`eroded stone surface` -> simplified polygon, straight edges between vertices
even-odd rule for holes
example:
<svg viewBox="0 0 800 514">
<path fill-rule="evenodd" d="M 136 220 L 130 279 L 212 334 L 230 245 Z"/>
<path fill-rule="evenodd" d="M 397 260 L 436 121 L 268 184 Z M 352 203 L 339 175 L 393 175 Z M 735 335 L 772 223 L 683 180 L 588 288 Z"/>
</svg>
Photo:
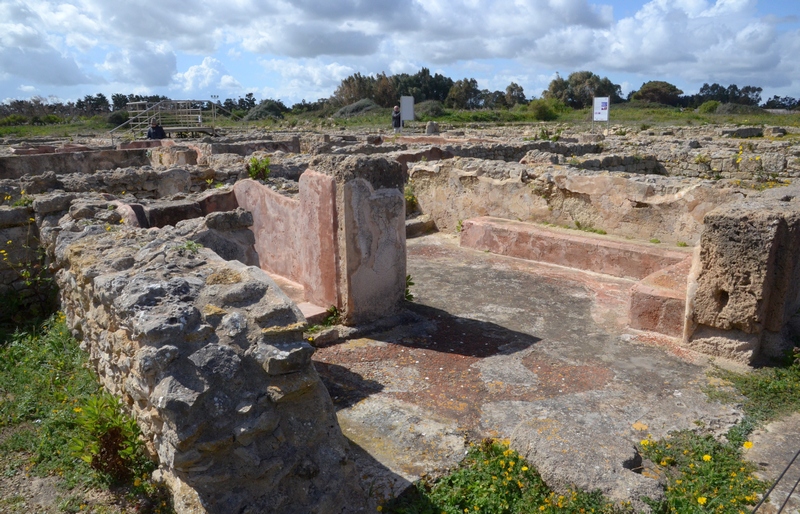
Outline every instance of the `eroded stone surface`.
<svg viewBox="0 0 800 514">
<path fill-rule="evenodd" d="M 105 388 L 124 399 L 159 459 L 161 476 L 172 486 L 179 512 L 340 512 L 362 494 L 348 457 L 349 445 L 340 432 L 330 399 L 309 359 L 314 349 L 301 339 L 304 320 L 298 309 L 263 271 L 234 261 L 228 263 L 209 250 L 188 245 L 179 228 L 153 232 L 119 227 L 109 230 L 93 224 L 83 229 L 67 222 L 59 238 L 56 253 L 62 305 L 69 322 L 98 371 Z"/>
</svg>

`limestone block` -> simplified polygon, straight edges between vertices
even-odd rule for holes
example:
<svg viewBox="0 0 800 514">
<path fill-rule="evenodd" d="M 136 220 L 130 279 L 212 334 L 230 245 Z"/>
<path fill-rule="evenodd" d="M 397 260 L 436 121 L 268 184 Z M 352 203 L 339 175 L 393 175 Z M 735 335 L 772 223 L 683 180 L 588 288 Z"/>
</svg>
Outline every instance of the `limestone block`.
<svg viewBox="0 0 800 514">
<path fill-rule="evenodd" d="M 303 319 L 299 311 L 262 270 L 223 260 L 206 248 L 194 253 L 184 250 L 179 227 L 155 230 L 87 228 L 81 231 L 62 230 L 56 248 L 57 277 L 67 320 L 81 338 L 105 387 L 127 400 L 148 444 L 159 457 L 159 475 L 172 487 L 176 508 L 181 514 L 239 512 L 340 512 L 346 506 L 365 502 L 348 459 L 348 444 L 338 426 L 333 405 L 311 363 L 312 347 L 302 340 Z M 219 223 L 243 223 L 247 220 L 221 218 Z"/>
<path fill-rule="evenodd" d="M 631 294 L 629 321 L 631 327 L 642 330 L 652 331 L 674 337 L 682 337 L 684 329 L 687 281 L 693 258 L 689 256 L 680 262 L 671 266 L 666 267 L 646 277 L 632 287 Z"/>
<path fill-rule="evenodd" d="M 742 197 L 741 193 L 715 184 L 688 182 L 680 178 L 647 176 L 635 177 L 620 173 L 574 169 L 567 166 L 525 167 L 525 174 L 513 173 L 520 164 L 459 158 L 452 160 L 417 164 L 410 169 L 409 173 L 421 211 L 431 216 L 440 231 L 455 232 L 460 220 L 488 216 L 524 221 L 537 221 L 563 225 L 576 223 L 604 230 L 611 234 L 646 240 L 657 237 L 660 241 L 697 243 L 703 228 L 703 216 L 715 207 Z"/>
<path fill-rule="evenodd" d="M 362 323 L 396 313 L 404 297 L 406 274 L 405 231 L 405 201 L 402 193 L 397 189 L 374 189 L 365 179 L 353 179 L 344 185 L 344 206 L 345 274 L 347 282 L 345 286 L 345 318 L 352 323 Z"/>
<path fill-rule="evenodd" d="M 748 363 L 759 356 L 764 338 L 784 334 L 791 318 L 800 306 L 800 255 L 794 250 L 800 246 L 800 203 L 796 199 L 800 194 L 796 185 L 782 190 L 772 190 L 712 211 L 705 218 L 706 229 L 700 243 L 700 264 L 690 291 L 689 317 L 693 324 L 687 335 L 687 344 L 717 349 L 710 352 Z"/>
</svg>

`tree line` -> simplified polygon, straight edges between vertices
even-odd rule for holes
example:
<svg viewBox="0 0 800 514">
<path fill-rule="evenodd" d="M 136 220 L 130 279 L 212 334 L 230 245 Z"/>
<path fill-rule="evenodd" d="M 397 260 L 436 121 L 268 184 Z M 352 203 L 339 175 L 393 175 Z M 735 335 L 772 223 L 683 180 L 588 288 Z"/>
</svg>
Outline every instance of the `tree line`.
<svg viewBox="0 0 800 514">
<path fill-rule="evenodd" d="M 452 79 L 423 67 L 418 73 L 364 75 L 356 73 L 343 79 L 331 97 L 311 102 L 304 100 L 289 107 L 279 100 L 267 99 L 257 102 L 252 92 L 236 99 L 230 98 L 216 102 L 216 107 L 242 118 L 259 119 L 266 117 L 282 118 L 286 113 L 300 114 L 305 112 L 322 111 L 345 106 L 367 99 L 382 107 L 397 105 L 401 96 L 413 96 L 416 103 L 435 101 L 450 109 L 508 109 L 529 103 L 522 86 L 512 82 L 503 90 L 480 89 L 475 78 Z M 612 103 L 639 102 L 695 109 L 709 101 L 777 109 L 800 109 L 800 98 L 774 96 L 762 103 L 762 87 L 713 84 L 705 83 L 696 94 L 686 94 L 674 85 L 664 81 L 649 81 L 623 98 L 620 85 L 614 83 L 607 77 L 601 77 L 590 71 L 575 71 L 565 78 L 557 74 L 540 97 L 546 100 L 553 100 L 575 110 L 590 107 L 595 96 L 609 97 Z M 0 104 L 0 125 L 61 123 L 74 118 L 97 116 L 106 116 L 110 124 L 122 124 L 127 118 L 126 106 L 132 102 L 156 102 L 170 99 L 159 95 L 112 94 L 110 101 L 102 92 L 70 103 L 36 96 L 28 100 L 14 100 Z M 194 107 L 209 112 L 215 105 L 206 100 L 197 102 Z"/>
</svg>

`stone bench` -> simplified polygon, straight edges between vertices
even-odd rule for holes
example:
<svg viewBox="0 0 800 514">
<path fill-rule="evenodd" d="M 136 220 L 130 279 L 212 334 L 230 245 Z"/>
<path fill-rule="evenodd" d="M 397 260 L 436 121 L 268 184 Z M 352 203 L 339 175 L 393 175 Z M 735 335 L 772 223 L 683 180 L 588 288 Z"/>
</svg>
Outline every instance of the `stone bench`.
<svg viewBox="0 0 800 514">
<path fill-rule="evenodd" d="M 565 230 L 545 228 L 534 224 L 489 217 L 481 217 L 464 221 L 461 236 L 461 246 L 508 256 L 580 269 L 628 279 L 640 280 L 657 271 L 685 260 L 690 255 L 688 251 L 641 244 L 583 232 L 573 233 Z"/>
</svg>

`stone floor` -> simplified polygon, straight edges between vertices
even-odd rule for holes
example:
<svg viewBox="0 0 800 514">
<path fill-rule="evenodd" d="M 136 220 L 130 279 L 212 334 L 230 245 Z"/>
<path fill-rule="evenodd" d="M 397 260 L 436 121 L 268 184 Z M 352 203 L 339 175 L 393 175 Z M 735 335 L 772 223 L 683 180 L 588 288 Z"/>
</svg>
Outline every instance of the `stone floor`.
<svg viewBox="0 0 800 514">
<path fill-rule="evenodd" d="M 313 359 L 332 396 L 343 432 L 353 442 L 362 476 L 375 501 L 397 494 L 420 475 L 441 473 L 461 460 L 468 441 L 489 437 L 509 439 L 514 448 L 531 457 L 547 480 L 592 489 L 600 488 L 616 499 L 634 499 L 651 491 L 656 483 L 631 470 L 635 444 L 649 434 L 659 439 L 672 430 L 702 426 L 721 434 L 742 415 L 735 407 L 709 402 L 701 389 L 708 385 L 708 358 L 682 350 L 674 339 L 626 329 L 629 295 L 633 281 L 551 265 L 539 264 L 458 247 L 455 237 L 439 234 L 408 240 L 408 272 L 414 279 L 411 322 L 388 331 L 319 348 Z M 778 476 L 781 458 L 787 461 L 800 446 L 797 421 L 772 434 L 767 430 L 753 436 L 762 451 L 772 448 L 764 467 L 765 476 Z"/>
</svg>

